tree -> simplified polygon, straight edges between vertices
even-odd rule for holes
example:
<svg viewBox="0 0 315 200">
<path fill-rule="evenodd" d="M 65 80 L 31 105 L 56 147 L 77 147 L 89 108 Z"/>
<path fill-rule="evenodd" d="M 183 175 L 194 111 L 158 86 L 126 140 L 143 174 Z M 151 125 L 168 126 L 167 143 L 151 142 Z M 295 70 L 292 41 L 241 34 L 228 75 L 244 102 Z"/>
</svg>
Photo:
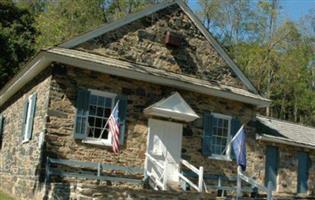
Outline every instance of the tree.
<svg viewBox="0 0 315 200">
<path fill-rule="evenodd" d="M 35 38 L 37 33 L 33 25 L 34 19 L 30 13 L 25 9 L 18 8 L 15 4 L 8 0 L 0 2 L 0 63 L 0 85 L 2 86 L 6 84 L 8 80 L 12 78 L 22 64 L 30 57 L 34 54 L 34 44 Z"/>
<path fill-rule="evenodd" d="M 90 1 L 82 0 L 60 0 L 58 1 L 47 1 L 45 7 L 45 12 L 40 12 L 36 19 L 36 27 L 41 34 L 36 39 L 37 49 L 53 46 L 84 32 L 94 29 L 104 23 L 107 23 L 139 10 L 140 10 L 149 5 L 160 2 L 160 0 L 88 0 Z"/>
</svg>

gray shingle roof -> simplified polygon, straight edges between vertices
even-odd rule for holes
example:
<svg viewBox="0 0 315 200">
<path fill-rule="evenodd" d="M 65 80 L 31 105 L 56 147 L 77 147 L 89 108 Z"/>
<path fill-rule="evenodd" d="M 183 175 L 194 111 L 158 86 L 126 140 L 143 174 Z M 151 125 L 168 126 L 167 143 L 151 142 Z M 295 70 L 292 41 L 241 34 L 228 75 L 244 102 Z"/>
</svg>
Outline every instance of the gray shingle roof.
<svg viewBox="0 0 315 200">
<path fill-rule="evenodd" d="M 121 70 L 133 71 L 140 73 L 144 76 L 147 75 L 151 75 L 162 78 L 166 78 L 170 80 L 174 80 L 178 81 L 192 85 L 211 89 L 215 91 L 225 92 L 231 96 L 236 95 L 255 100 L 260 102 L 265 105 L 268 105 L 271 101 L 259 95 L 246 90 L 229 86 L 224 85 L 214 82 L 199 79 L 185 75 L 175 73 L 151 67 L 150 66 L 136 63 L 133 63 L 108 57 L 92 54 L 85 52 L 77 50 L 60 48 L 56 48 L 45 50 L 49 53 L 65 56 L 76 59 L 100 64 L 117 68 Z"/>
<path fill-rule="evenodd" d="M 315 147 L 315 128 L 311 127 L 304 126 L 302 125 L 289 122 L 271 118 L 269 118 L 261 116 L 257 116 L 257 130 L 258 134 L 263 135 L 270 138 L 279 139 L 281 140 L 299 144 Z"/>
</svg>

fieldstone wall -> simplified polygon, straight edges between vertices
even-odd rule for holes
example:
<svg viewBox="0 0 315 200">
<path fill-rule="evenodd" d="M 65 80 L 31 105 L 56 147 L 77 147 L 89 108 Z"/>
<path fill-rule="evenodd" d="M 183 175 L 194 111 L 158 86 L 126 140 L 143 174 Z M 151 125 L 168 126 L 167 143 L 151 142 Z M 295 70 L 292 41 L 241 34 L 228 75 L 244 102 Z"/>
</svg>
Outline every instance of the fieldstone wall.
<svg viewBox="0 0 315 200">
<path fill-rule="evenodd" d="M 131 200 L 148 200 L 146 199 L 155 200 L 161 200 L 165 199 L 170 200 L 188 200 L 192 199 L 201 200 L 206 200 L 215 199 L 215 195 L 207 193 L 187 192 L 161 191 L 138 189 L 126 188 L 122 187 L 108 186 L 101 184 L 95 184 L 83 183 L 79 181 L 74 183 L 67 183 L 63 182 L 57 183 L 52 183 L 50 190 L 47 194 L 48 200 L 66 200 L 70 199 L 81 200 L 96 200 L 109 199 L 122 200 L 126 199 Z"/>
<path fill-rule="evenodd" d="M 79 45 L 75 48 L 82 51 L 115 58 L 143 64 L 153 67 L 176 73 L 183 74 L 223 84 L 245 89 L 245 87 L 226 63 L 184 12 L 180 9 L 178 5 L 174 5 L 148 16 L 142 18 L 101 36 Z M 174 33 L 182 39 L 178 47 L 170 46 L 165 45 L 164 41 L 165 35 L 168 30 Z"/>
<path fill-rule="evenodd" d="M 297 191 L 297 181 L 298 177 L 297 173 L 298 167 L 298 160 L 297 160 L 299 152 L 307 152 L 311 160 L 311 168 L 309 169 L 308 190 L 307 194 L 300 194 L 303 195 L 315 196 L 315 151 L 313 150 L 303 148 L 299 147 L 295 147 L 282 144 L 267 142 L 263 142 L 261 141 L 256 143 L 255 151 L 249 151 L 254 153 L 256 157 L 250 157 L 249 162 L 256 162 L 251 166 L 255 168 L 248 170 L 264 185 L 265 166 L 266 160 L 265 153 L 267 145 L 277 146 L 279 151 L 279 164 L 277 182 L 277 186 L 276 193 L 280 195 L 287 194 L 296 195 Z"/>
<path fill-rule="evenodd" d="M 208 96 L 196 93 L 166 87 L 154 84 L 97 73 L 68 66 L 67 68 L 61 65 L 57 66 L 62 73 L 53 75 L 52 84 L 50 94 L 50 101 L 48 114 L 49 118 L 47 125 L 48 134 L 46 138 L 48 154 L 54 157 L 60 158 L 86 161 L 112 163 L 116 164 L 140 167 L 144 166 L 146 146 L 148 117 L 143 114 L 143 109 L 165 97 L 168 97 L 173 91 L 178 91 L 191 107 L 201 118 L 192 123 L 185 125 L 182 154 L 185 159 L 197 166 L 204 166 L 206 171 L 210 171 L 216 173 L 229 175 L 234 174 L 236 169 L 234 161 L 225 161 L 211 160 L 203 156 L 201 152 L 202 132 L 202 116 L 205 111 L 215 112 L 240 117 L 241 121 L 245 123 L 255 116 L 255 111 L 251 106 L 240 103 Z M 75 115 L 76 93 L 78 87 L 82 87 L 115 93 L 128 95 L 128 130 L 125 142 L 119 155 L 112 154 L 112 149 L 88 144 L 84 144 L 79 140 L 74 140 L 73 135 L 73 130 Z"/>
<path fill-rule="evenodd" d="M 43 171 L 41 151 L 41 147 L 39 145 L 39 136 L 41 132 L 45 132 L 45 117 L 47 113 L 47 106 L 49 94 L 50 80 L 50 72 L 47 70 L 39 75 L 23 88 L 0 108 L 1 112 L 5 118 L 2 144 L 0 150 L 0 190 L 3 190 L 15 196 L 19 199 L 32 199 L 33 195 L 40 186 L 39 184 L 40 175 Z M 33 130 L 32 139 L 26 143 L 21 144 L 22 140 L 21 127 L 24 103 L 29 96 L 34 93 L 37 93 L 37 100 Z"/>
<path fill-rule="evenodd" d="M 252 106 L 228 100 L 168 87 L 94 72 L 60 64 L 52 64 L 52 70 L 45 71 L 13 97 L 0 109 L 6 118 L 3 142 L 0 152 L 0 189 L 12 194 L 19 199 L 41 199 L 45 196 L 53 197 L 53 195 L 67 194 L 76 199 L 91 197 L 100 198 L 108 198 L 135 199 L 142 198 L 163 199 L 167 198 L 172 199 L 198 199 L 209 198 L 204 194 L 168 192 L 164 193 L 157 193 L 153 191 L 147 191 L 138 185 L 122 189 L 122 185 L 116 184 L 102 185 L 85 181 L 64 181 L 59 184 L 54 182 L 46 186 L 40 176 L 43 171 L 44 163 L 42 155 L 56 158 L 115 164 L 129 166 L 143 167 L 144 163 L 146 147 L 148 117 L 143 114 L 143 109 L 177 90 L 201 118 L 184 126 L 182 146 L 182 157 L 197 167 L 204 166 L 206 174 L 216 174 L 230 176 L 236 176 L 236 165 L 234 161 L 226 161 L 209 159 L 201 154 L 202 134 L 202 114 L 206 111 L 215 112 L 239 117 L 244 124 L 255 118 L 255 110 Z M 112 154 L 112 149 L 107 147 L 84 144 L 79 140 L 74 140 L 73 133 L 77 87 L 82 87 L 128 95 L 128 123 L 126 139 L 119 155 Z M 297 162 L 296 158 L 297 152 L 307 150 L 279 144 L 280 157 L 278 189 L 275 194 L 295 196 L 297 177 Z M 247 125 L 247 149 L 248 165 L 247 174 L 254 177 L 263 184 L 265 169 L 265 147 L 270 144 L 256 140 L 255 128 Z M 33 136 L 31 142 L 20 144 L 22 110 L 25 99 L 33 92 L 37 92 L 38 96 Z M 315 196 L 315 165 L 313 164 L 310 171 L 308 196 Z M 44 149 L 39 148 L 39 132 L 46 132 L 45 139 L 46 143 Z M 315 157 L 314 150 L 309 151 L 311 161 L 315 164 Z M 70 187 L 64 187 L 66 183 Z M 68 194 L 63 188 L 67 188 Z M 105 191 L 100 193 L 98 189 Z"/>
<path fill-rule="evenodd" d="M 234 161 L 214 160 L 203 156 L 201 152 L 202 134 L 202 114 L 206 111 L 214 112 L 239 117 L 244 124 L 255 118 L 255 110 L 252 106 L 236 102 L 186 91 L 129 79 L 98 73 L 69 66 L 65 66 L 56 64 L 55 68 L 60 72 L 53 75 L 50 95 L 49 114 L 49 121 L 47 125 L 48 134 L 46 138 L 48 154 L 53 157 L 85 161 L 113 163 L 113 164 L 143 167 L 145 158 L 148 118 L 143 113 L 144 108 L 156 102 L 162 98 L 168 96 L 174 91 L 178 91 L 191 107 L 201 118 L 184 126 L 184 133 L 182 144 L 182 157 L 191 163 L 196 166 L 204 166 L 206 174 L 216 174 L 228 176 L 236 176 L 236 165 Z M 122 147 L 120 155 L 113 155 L 111 148 L 85 144 L 78 140 L 74 140 L 73 135 L 73 129 L 75 114 L 76 91 L 78 87 L 83 87 L 120 94 L 128 95 L 128 129 L 126 138 L 126 142 Z M 266 144 L 256 140 L 255 128 L 250 125 L 246 127 L 247 137 L 247 148 L 248 166 L 247 171 L 248 175 L 256 178 L 260 183 L 264 184 L 265 166 L 265 148 Z M 300 151 L 298 149 L 284 145 L 280 149 L 280 160 L 278 193 L 294 194 L 296 190 L 296 171 L 297 167 L 296 162 L 296 152 Z M 314 182 L 314 168 L 311 168 L 310 180 Z M 310 183 L 309 187 L 311 192 L 314 184 Z"/>
</svg>

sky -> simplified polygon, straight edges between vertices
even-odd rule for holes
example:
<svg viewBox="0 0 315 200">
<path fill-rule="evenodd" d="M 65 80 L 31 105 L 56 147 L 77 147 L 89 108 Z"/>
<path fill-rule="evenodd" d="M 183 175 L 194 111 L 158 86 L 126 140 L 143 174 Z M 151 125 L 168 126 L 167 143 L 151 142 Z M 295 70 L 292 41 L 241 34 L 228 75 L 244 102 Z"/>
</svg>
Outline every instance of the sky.
<svg viewBox="0 0 315 200">
<path fill-rule="evenodd" d="M 282 9 L 282 16 L 289 19 L 297 22 L 300 18 L 301 17 L 307 14 L 311 8 L 314 8 L 315 10 L 315 0 L 280 0 L 280 5 Z M 199 8 L 198 4 L 198 0 L 188 0 L 188 3 L 190 7 L 194 10 L 198 9 Z"/>
</svg>

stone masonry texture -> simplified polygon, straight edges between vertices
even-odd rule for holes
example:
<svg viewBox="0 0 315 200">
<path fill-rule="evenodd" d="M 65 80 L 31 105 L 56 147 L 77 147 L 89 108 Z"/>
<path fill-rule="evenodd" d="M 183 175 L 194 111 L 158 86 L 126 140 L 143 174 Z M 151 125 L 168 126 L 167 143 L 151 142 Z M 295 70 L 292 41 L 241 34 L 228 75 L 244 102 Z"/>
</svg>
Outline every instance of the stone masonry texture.
<svg viewBox="0 0 315 200">
<path fill-rule="evenodd" d="M 105 56 L 143 64 L 153 67 L 176 73 L 188 75 L 217 83 L 246 89 L 229 67 L 185 13 L 176 5 L 174 5 L 151 15 L 140 19 L 84 43 L 74 48 L 79 50 Z M 181 38 L 180 47 L 175 47 L 165 45 L 164 41 L 165 35 L 167 31 L 174 33 Z"/>
<path fill-rule="evenodd" d="M 40 155 L 44 152 L 46 156 L 56 158 L 78 160 L 90 162 L 98 162 L 129 166 L 143 167 L 145 158 L 148 116 L 143 115 L 143 109 L 175 91 L 179 92 L 182 96 L 201 118 L 193 122 L 184 125 L 182 148 L 182 157 L 196 166 L 204 166 L 206 174 L 218 174 L 228 176 L 235 176 L 236 169 L 234 161 L 223 161 L 206 158 L 201 153 L 202 131 L 202 114 L 207 111 L 225 114 L 240 118 L 243 124 L 254 118 L 256 112 L 252 106 L 237 102 L 196 93 L 135 80 L 108 75 L 80 69 L 72 66 L 66 66 L 57 63 L 52 65 L 52 68 L 44 72 L 27 85 L 1 108 L 6 120 L 2 147 L 0 151 L 1 157 L 1 175 L 0 188 L 14 195 L 19 199 L 41 199 L 45 195 L 42 190 L 44 183 L 41 179 L 44 162 Z M 119 155 L 113 155 L 111 148 L 85 144 L 78 140 L 74 140 L 73 133 L 75 115 L 76 93 L 79 87 L 88 88 L 120 94 L 128 95 L 128 125 L 126 139 Z M 280 159 L 277 194 L 286 195 L 295 195 L 297 178 L 297 166 L 296 155 L 298 151 L 308 151 L 300 148 L 295 148 L 284 145 L 279 145 Z M 248 168 L 247 173 L 263 184 L 265 169 L 265 145 L 276 145 L 255 141 L 255 128 L 247 125 L 247 146 Z M 33 136 L 31 142 L 24 144 L 20 144 L 21 133 L 20 128 L 23 104 L 28 95 L 33 93 L 37 92 L 38 96 Z M 315 169 L 313 164 L 310 170 L 308 196 L 314 196 Z M 45 132 L 45 148 L 41 150 L 38 146 L 39 132 Z M 76 181 L 65 181 L 60 184 L 67 183 L 70 188 L 75 187 Z M 314 151 L 308 150 L 312 163 L 315 162 Z M 47 188 L 53 188 L 54 182 Z M 52 190 L 48 190 L 45 194 L 50 194 Z M 138 188 L 128 188 L 133 191 Z"/>
<path fill-rule="evenodd" d="M 203 94 L 141 81 L 104 74 L 58 63 L 52 63 L 49 67 L 26 85 L 16 94 L 0 107 L 0 111 L 5 117 L 3 140 L 0 150 L 0 189 L 13 195 L 18 199 L 57 199 L 61 196 L 67 199 L 128 199 L 209 199 L 211 195 L 188 192 L 184 193 L 172 192 L 157 192 L 145 190 L 140 186 L 126 186 L 123 184 L 107 183 L 85 180 L 53 178 L 46 185 L 45 172 L 46 157 L 91 162 L 109 163 L 123 166 L 144 167 L 149 117 L 143 114 L 145 108 L 175 92 L 179 92 L 184 99 L 200 117 L 193 122 L 184 124 L 182 144 L 182 157 L 197 167 L 203 166 L 206 174 L 230 176 L 236 176 L 236 163 L 232 161 L 215 160 L 203 156 L 201 152 L 203 129 L 203 113 L 207 111 L 228 115 L 239 118 L 245 124 L 255 119 L 256 108 L 251 105 Z M 123 60 L 139 63 L 164 70 L 187 75 L 217 83 L 240 88 L 245 88 L 232 71 L 185 14 L 177 6 L 173 6 L 143 18 L 75 47 L 79 50 Z M 115 155 L 110 147 L 99 146 L 83 143 L 73 137 L 76 107 L 76 101 L 78 88 L 85 88 L 126 95 L 128 99 L 128 105 L 127 128 L 125 142 L 122 146 L 120 154 Z M 289 146 L 257 141 L 255 127 L 246 125 L 247 139 L 247 155 L 248 165 L 246 173 L 256 179 L 263 184 L 265 173 L 265 153 L 267 145 L 278 145 L 280 153 L 277 190 L 274 194 L 295 196 L 297 185 L 297 153 L 301 151 L 308 151 L 312 164 L 309 173 L 308 196 L 315 197 L 315 151 Z M 36 91 L 37 103 L 32 139 L 28 142 L 21 145 L 21 123 L 24 103 L 28 96 Z M 171 31 L 182 39 L 179 47 L 166 46 L 163 41 L 167 31 Z M 45 145 L 39 146 L 40 134 L 44 134 Z"/>
<path fill-rule="evenodd" d="M 40 133 L 45 131 L 45 118 L 47 111 L 50 82 L 50 71 L 45 71 L 23 88 L 0 108 L 5 120 L 2 145 L 0 149 L 0 189 L 14 195 L 18 199 L 31 199 L 40 186 L 38 185 L 40 176 L 42 172 L 42 162 L 41 149 L 39 146 L 39 137 Z M 29 142 L 22 144 L 22 126 L 21 128 L 24 103 L 29 96 L 34 93 L 37 93 L 37 100 L 32 138 Z"/>
</svg>

